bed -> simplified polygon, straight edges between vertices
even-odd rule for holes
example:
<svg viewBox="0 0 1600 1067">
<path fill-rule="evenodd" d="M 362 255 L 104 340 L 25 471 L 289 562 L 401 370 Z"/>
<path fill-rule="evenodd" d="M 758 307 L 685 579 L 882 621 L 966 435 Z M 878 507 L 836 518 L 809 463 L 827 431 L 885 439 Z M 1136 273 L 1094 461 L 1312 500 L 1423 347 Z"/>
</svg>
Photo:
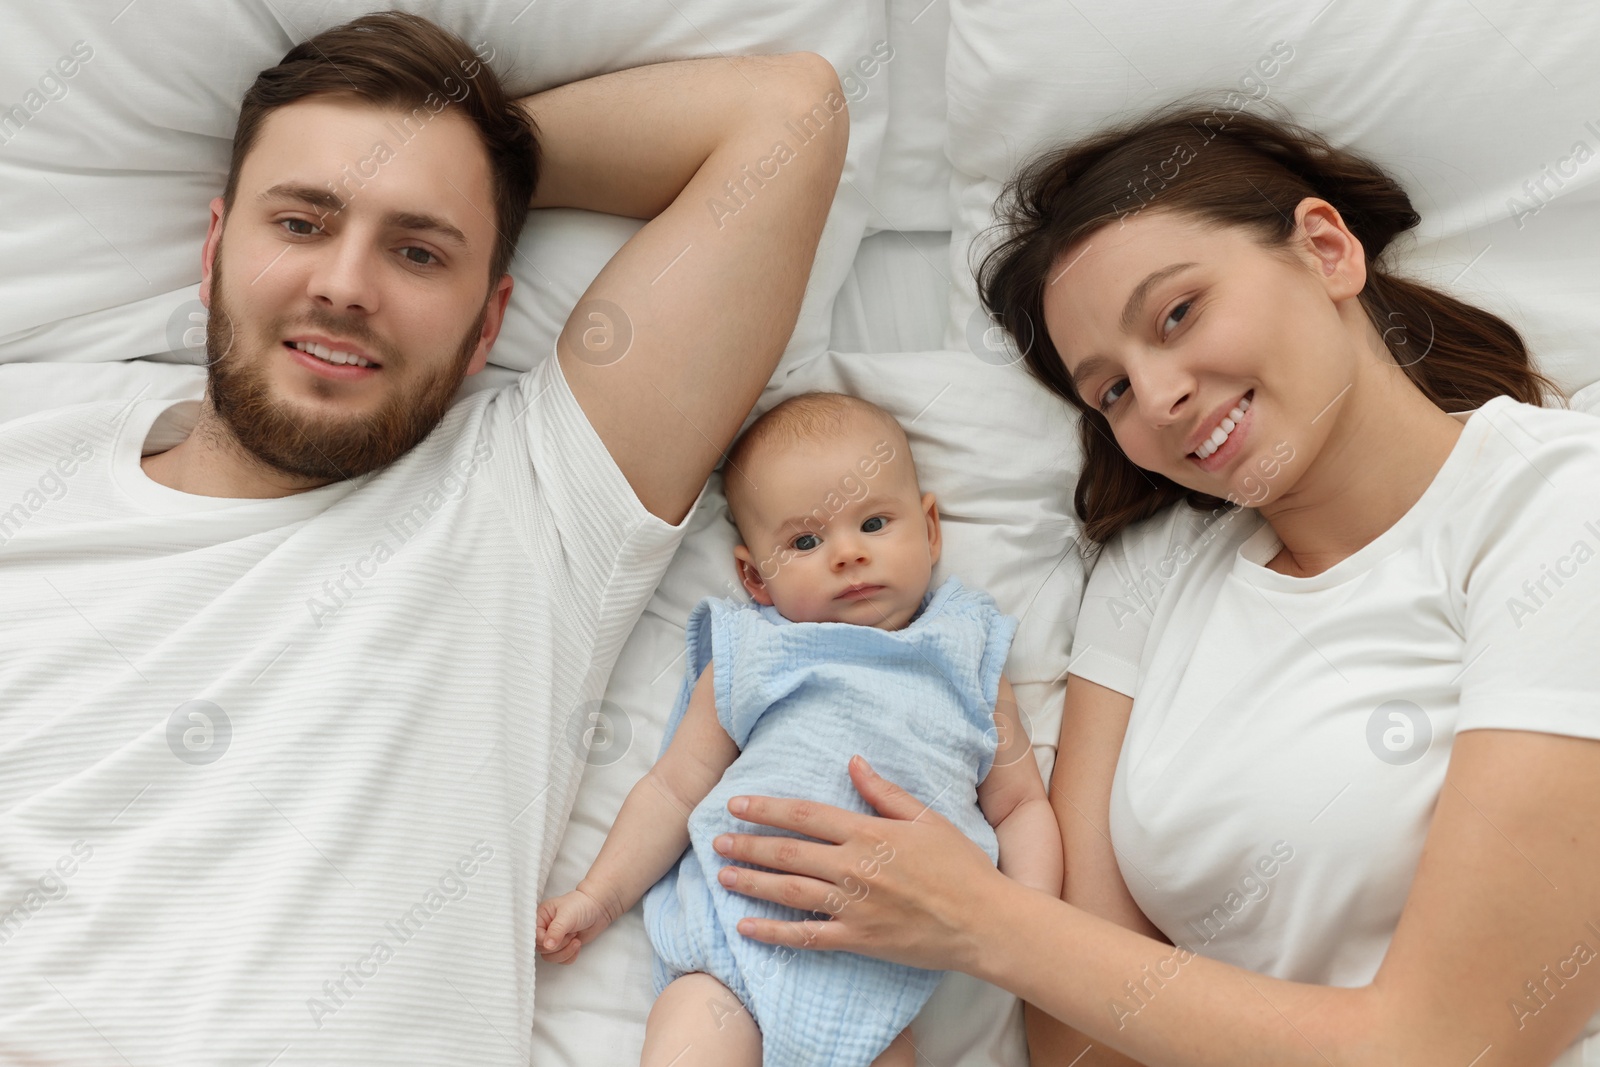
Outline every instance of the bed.
<svg viewBox="0 0 1600 1067">
<path fill-rule="evenodd" d="M 571 0 L 409 0 L 399 4 L 495 50 L 492 65 L 518 94 L 659 59 L 810 49 L 833 61 L 851 106 L 851 146 L 795 333 L 756 413 L 806 389 L 842 389 L 880 402 L 906 424 L 926 488 L 938 494 L 946 545 L 935 579 L 955 574 L 1021 621 L 1008 665 L 1043 775 L 1051 772 L 1074 623 L 1092 553 L 1070 504 L 1080 462 L 1070 409 L 1034 385 L 977 304 L 972 274 L 1002 181 L 1031 151 L 1196 89 L 1267 99 L 1387 165 L 1410 191 L 1424 222 L 1394 255 L 1396 266 L 1511 318 L 1576 408 L 1600 409 L 1600 65 L 1600 7 L 1537 8 L 1504 0 L 1331 0 L 1307 5 L 1283 0 L 1116 3 L 1111 0 L 614 0 L 602 7 Z M 64 0 L 13 8 L 0 49 L 0 336 L 0 422 L 49 406 L 138 395 L 198 398 L 203 388 L 203 308 L 196 297 L 207 201 L 220 190 L 239 98 L 257 71 L 312 33 L 380 6 L 351 0 Z M 683 666 L 684 620 L 699 597 L 733 592 L 731 528 L 716 477 L 671 567 L 627 643 L 600 706 L 572 709 L 571 729 L 586 772 L 542 895 L 570 890 L 593 859 L 628 790 L 653 761 Z M 651 998 L 649 949 L 637 907 L 569 967 L 538 964 L 532 1061 L 544 1066 L 636 1063 Z M 513 270 L 517 294 L 489 368 L 462 388 L 500 386 L 544 357 L 577 297 L 639 221 L 556 209 L 532 213 Z M 921 1059 L 943 1067 L 1026 1064 L 1020 1003 L 1000 989 L 951 973 L 912 1028 Z"/>
</svg>

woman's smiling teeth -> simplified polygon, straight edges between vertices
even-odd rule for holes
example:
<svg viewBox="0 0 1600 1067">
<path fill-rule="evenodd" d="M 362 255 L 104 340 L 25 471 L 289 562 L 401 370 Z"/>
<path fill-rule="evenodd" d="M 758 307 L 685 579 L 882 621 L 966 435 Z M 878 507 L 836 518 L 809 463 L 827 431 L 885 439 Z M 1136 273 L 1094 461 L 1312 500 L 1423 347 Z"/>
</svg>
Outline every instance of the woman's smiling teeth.
<svg viewBox="0 0 1600 1067">
<path fill-rule="evenodd" d="M 1216 452 L 1225 442 L 1238 422 L 1242 420 L 1244 413 L 1249 410 L 1250 400 L 1247 394 L 1224 418 L 1212 434 L 1193 454 L 1203 460 Z"/>
<path fill-rule="evenodd" d="M 291 342 L 292 347 L 312 355 L 326 362 L 341 365 L 354 365 L 362 367 L 372 367 L 377 365 L 361 357 L 342 351 L 332 350 L 318 343 L 306 342 Z"/>
</svg>

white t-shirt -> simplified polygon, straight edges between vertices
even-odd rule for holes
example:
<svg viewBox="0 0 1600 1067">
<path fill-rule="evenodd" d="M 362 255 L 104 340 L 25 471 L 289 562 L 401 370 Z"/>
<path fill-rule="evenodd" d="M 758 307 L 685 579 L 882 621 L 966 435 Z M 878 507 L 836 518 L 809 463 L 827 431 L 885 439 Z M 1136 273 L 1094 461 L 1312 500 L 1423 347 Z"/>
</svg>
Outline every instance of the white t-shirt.
<svg viewBox="0 0 1600 1067">
<path fill-rule="evenodd" d="M 584 760 L 585 704 L 595 700 L 690 520 L 673 527 L 645 510 L 584 415 L 553 356 L 509 386 L 460 398 L 428 438 L 387 469 L 278 500 L 239 500 L 186 495 L 149 479 L 138 460 L 185 438 L 199 410 L 196 400 L 81 404 L 0 425 L 0 906 L 0 1060 L 36 1063 L 293 1064 L 527 1064 L 534 1000 L 535 908 L 574 798 Z"/>
<path fill-rule="evenodd" d="M 1131 528 L 1106 545 L 1087 582 L 1069 672 L 1135 697 L 1111 792 L 1110 834 L 1126 884 L 1142 910 L 1176 945 L 1274 977 L 1335 986 L 1363 986 L 1375 975 L 1399 920 L 1458 731 L 1496 727 L 1600 738 L 1600 421 L 1588 413 L 1537 407 L 1499 395 L 1473 412 L 1455 414 L 1465 427 L 1439 472 L 1414 506 L 1371 543 L 1317 576 L 1294 578 L 1265 567 L 1283 545 L 1254 508 L 1205 513 L 1181 503 Z"/>
</svg>

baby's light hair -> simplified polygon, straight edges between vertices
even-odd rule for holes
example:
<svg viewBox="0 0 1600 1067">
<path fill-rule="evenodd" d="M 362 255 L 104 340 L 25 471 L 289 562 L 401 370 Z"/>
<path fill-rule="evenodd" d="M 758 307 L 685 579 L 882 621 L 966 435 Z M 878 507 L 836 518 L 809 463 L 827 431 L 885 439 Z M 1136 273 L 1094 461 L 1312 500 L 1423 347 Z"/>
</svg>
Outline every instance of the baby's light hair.
<svg viewBox="0 0 1600 1067">
<path fill-rule="evenodd" d="M 747 529 L 740 520 L 746 515 L 750 486 L 747 472 L 755 465 L 756 457 L 767 448 L 792 446 L 825 439 L 843 432 L 858 419 L 868 418 L 882 426 L 888 439 L 896 445 L 896 451 L 910 462 L 912 475 L 917 476 L 906 433 L 893 415 L 875 403 L 853 395 L 835 392 L 811 391 L 787 398 L 757 418 L 731 445 L 723 468 L 724 488 L 731 519 L 744 535 Z"/>
</svg>

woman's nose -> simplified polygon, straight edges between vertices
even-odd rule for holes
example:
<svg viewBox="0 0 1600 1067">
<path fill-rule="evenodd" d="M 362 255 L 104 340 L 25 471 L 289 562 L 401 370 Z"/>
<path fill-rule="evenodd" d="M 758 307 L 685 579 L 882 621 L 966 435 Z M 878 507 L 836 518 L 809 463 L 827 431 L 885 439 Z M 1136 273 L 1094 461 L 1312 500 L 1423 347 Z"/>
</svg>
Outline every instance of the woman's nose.
<svg viewBox="0 0 1600 1067">
<path fill-rule="evenodd" d="M 1130 370 L 1130 382 L 1141 417 L 1150 422 L 1163 425 L 1173 419 L 1173 412 L 1178 403 L 1195 391 L 1193 375 L 1181 368 L 1167 364 L 1154 366 L 1147 363 L 1144 367 Z"/>
</svg>

